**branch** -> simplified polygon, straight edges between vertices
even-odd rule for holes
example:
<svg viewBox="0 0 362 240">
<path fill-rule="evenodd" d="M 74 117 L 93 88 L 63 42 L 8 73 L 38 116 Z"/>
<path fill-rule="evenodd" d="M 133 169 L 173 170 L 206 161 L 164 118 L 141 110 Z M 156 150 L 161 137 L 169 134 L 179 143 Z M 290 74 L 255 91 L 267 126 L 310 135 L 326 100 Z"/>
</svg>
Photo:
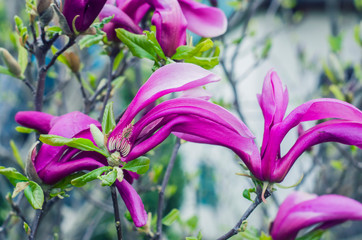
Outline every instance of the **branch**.
<svg viewBox="0 0 362 240">
<path fill-rule="evenodd" d="M 161 238 L 162 232 L 162 218 L 163 214 L 162 214 L 164 206 L 164 193 L 173 169 L 176 160 L 177 154 L 181 144 L 181 142 L 179 138 L 177 138 L 172 153 L 169 164 L 168 164 L 162 184 L 161 190 L 159 194 L 158 206 L 157 215 L 157 232 L 155 238 L 155 240 L 157 240 Z"/>
<path fill-rule="evenodd" d="M 218 240 L 223 240 L 228 239 L 233 236 L 239 233 L 240 231 L 240 227 L 241 225 L 249 216 L 256 208 L 262 201 L 261 192 L 260 188 L 258 188 L 257 193 L 257 195 L 253 202 L 246 211 L 241 218 L 234 227 L 228 232 L 222 236 L 217 239 Z M 269 191 L 266 191 L 264 197 L 267 198 L 271 195 Z"/>
<path fill-rule="evenodd" d="M 111 187 L 110 185 L 111 191 L 111 192 L 113 204 L 115 219 L 115 224 L 117 232 L 118 240 L 122 240 L 122 233 L 120 217 L 118 203 L 117 198 L 117 194 L 115 185 L 114 183 Z"/>
</svg>

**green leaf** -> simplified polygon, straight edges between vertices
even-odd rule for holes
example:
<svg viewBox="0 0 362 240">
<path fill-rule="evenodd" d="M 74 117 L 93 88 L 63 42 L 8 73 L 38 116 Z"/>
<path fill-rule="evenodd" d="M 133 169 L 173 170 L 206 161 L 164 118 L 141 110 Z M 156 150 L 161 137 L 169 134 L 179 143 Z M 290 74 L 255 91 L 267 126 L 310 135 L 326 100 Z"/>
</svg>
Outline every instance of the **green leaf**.
<svg viewBox="0 0 362 240">
<path fill-rule="evenodd" d="M 192 231 L 196 230 L 198 223 L 198 218 L 197 216 L 193 216 L 189 218 L 186 222 L 187 225 L 191 230 Z"/>
<path fill-rule="evenodd" d="M 54 185 L 53 184 L 53 189 L 57 188 L 63 190 L 67 188 L 74 186 L 70 183 L 75 179 L 85 175 L 83 172 L 78 172 L 73 174 L 72 174 L 64 178 L 58 182 Z"/>
<path fill-rule="evenodd" d="M 336 53 L 340 52 L 340 51 L 342 47 L 342 42 L 343 38 L 342 34 L 337 35 L 339 36 L 330 36 L 328 37 L 328 41 L 332 51 Z"/>
<path fill-rule="evenodd" d="M 19 193 L 29 186 L 30 183 L 28 182 L 18 182 L 16 185 L 11 197 L 11 198 L 15 198 Z"/>
<path fill-rule="evenodd" d="M 30 181 L 29 182 L 29 186 L 24 190 L 24 194 L 27 199 L 31 205 L 34 209 L 42 209 L 42 207 L 44 200 L 44 194 L 42 189 L 36 182 Z"/>
<path fill-rule="evenodd" d="M 95 45 L 102 41 L 105 36 L 105 34 L 97 34 L 95 35 L 87 35 L 82 38 L 79 42 L 80 49 L 82 49 L 86 47 L 91 47 L 89 46 Z"/>
<path fill-rule="evenodd" d="M 195 46 L 186 46 L 184 45 L 180 46 L 176 49 L 176 53 L 170 58 L 176 60 L 181 60 L 191 58 L 195 56 L 212 48 L 214 44 L 213 44 L 212 40 L 208 39 L 204 39 L 206 40 L 202 41 Z"/>
<path fill-rule="evenodd" d="M 186 59 L 185 58 L 185 62 L 190 63 L 192 63 L 200 66 L 206 69 L 211 69 L 215 67 L 215 66 L 219 64 L 219 58 L 217 57 L 198 57 L 194 56 L 194 57 Z"/>
<path fill-rule="evenodd" d="M 57 26 L 51 26 L 46 28 L 46 32 L 52 35 L 56 34 L 57 32 L 60 36 L 62 34 L 62 30 L 61 27 Z"/>
<path fill-rule="evenodd" d="M 18 125 L 15 129 L 16 131 L 22 133 L 26 133 L 28 134 L 34 132 L 38 132 L 37 130 L 30 128 L 19 126 Z"/>
<path fill-rule="evenodd" d="M 23 175 L 20 173 L 14 168 L 6 168 L 2 166 L 0 166 L 0 174 L 4 175 L 7 179 L 8 178 L 13 185 L 16 185 L 16 182 L 19 181 L 28 181 L 28 178 Z M 15 184 L 14 182 L 15 179 Z"/>
<path fill-rule="evenodd" d="M 10 144 L 11 148 L 13 152 L 14 157 L 19 165 L 22 169 L 25 169 L 25 167 L 20 155 L 19 151 L 14 141 L 12 140 L 11 139 Z"/>
<path fill-rule="evenodd" d="M 131 33 L 127 31 L 124 29 L 118 28 L 120 29 L 116 29 L 117 36 L 129 49 L 135 57 L 144 58 L 146 58 L 152 60 L 157 61 L 157 52 L 154 45 L 151 40 L 149 41 L 147 36 L 145 35 Z"/>
<path fill-rule="evenodd" d="M 98 180 L 99 178 L 102 182 L 101 185 L 104 186 L 111 186 L 117 179 L 117 171 L 114 169 L 115 170 L 111 171 L 105 175 L 98 176 Z"/>
<path fill-rule="evenodd" d="M 264 44 L 264 46 L 262 50 L 261 57 L 261 59 L 266 59 L 268 56 L 272 46 L 272 42 L 271 38 L 267 38 Z"/>
<path fill-rule="evenodd" d="M 330 163 L 331 166 L 335 169 L 339 171 L 343 171 L 345 168 L 344 163 L 343 165 L 343 161 L 339 160 L 332 160 Z"/>
<path fill-rule="evenodd" d="M 362 21 L 361 23 L 355 26 L 354 29 L 354 36 L 355 40 L 358 44 L 361 48 L 362 46 L 362 32 L 361 34 L 362 30 L 361 32 L 362 26 Z"/>
<path fill-rule="evenodd" d="M 27 223 L 25 222 L 24 221 L 23 227 L 25 231 L 28 236 L 31 234 L 31 229 Z"/>
<path fill-rule="evenodd" d="M 243 192 L 243 197 L 247 199 L 248 200 L 252 201 L 251 198 L 250 194 L 249 189 L 245 189 Z"/>
<path fill-rule="evenodd" d="M 317 230 L 313 231 L 301 237 L 299 237 L 295 240 L 319 240 L 323 237 L 322 236 L 325 232 L 325 230 Z"/>
<path fill-rule="evenodd" d="M 105 172 L 110 170 L 112 168 L 109 166 L 104 166 L 87 173 L 79 177 L 75 178 L 72 181 L 71 179 L 71 184 L 77 187 L 81 187 L 85 185 L 88 182 L 92 181 L 96 179 Z"/>
<path fill-rule="evenodd" d="M 172 209 L 170 213 L 165 216 L 162 220 L 162 224 L 167 225 L 165 226 L 170 226 L 173 222 L 179 218 L 179 210 L 175 209 Z"/>
<path fill-rule="evenodd" d="M 69 62 L 66 57 L 62 54 L 60 54 L 57 59 L 60 62 L 65 65 L 69 68 L 71 68 L 71 66 Z M 53 44 L 51 47 L 51 50 L 54 55 L 55 54 L 59 51 Z"/>
<path fill-rule="evenodd" d="M 113 67 L 113 69 L 111 70 L 115 71 L 117 70 L 121 62 L 124 57 L 124 53 L 121 49 L 117 55 L 114 60 Z"/>
<path fill-rule="evenodd" d="M 333 84 L 329 86 L 329 89 L 333 94 L 336 98 L 342 101 L 346 101 L 345 97 L 343 93 L 339 87 L 337 85 Z"/>
<path fill-rule="evenodd" d="M 0 66 L 0 74 L 3 74 L 8 75 L 12 77 L 17 78 L 17 76 L 16 76 L 7 69 L 9 68 L 2 66 Z"/>
<path fill-rule="evenodd" d="M 122 169 L 138 173 L 139 174 L 143 174 L 147 172 L 149 168 L 150 160 L 149 158 L 141 156 L 141 157 L 138 158 L 134 160 L 127 163 L 122 168 Z"/>
<path fill-rule="evenodd" d="M 20 41 L 20 38 L 18 42 L 17 40 L 18 57 L 18 62 L 20 66 L 21 72 L 22 76 L 23 75 L 27 67 L 28 63 L 28 53 L 26 49 L 22 46 L 21 45 L 19 41 Z"/>
<path fill-rule="evenodd" d="M 147 37 L 149 42 L 151 42 L 152 45 L 157 55 L 163 59 L 167 59 L 159 43 L 158 42 L 154 31 L 148 32 L 150 31 L 144 31 Z"/>
<path fill-rule="evenodd" d="M 107 134 L 114 129 L 116 125 L 113 110 L 113 102 L 109 102 L 106 106 L 103 116 L 102 125 L 102 129 L 104 134 Z"/>
<path fill-rule="evenodd" d="M 94 145 L 93 142 L 88 139 L 82 138 L 67 138 L 55 135 L 40 135 L 39 140 L 46 144 L 53 146 L 64 146 L 64 145 L 82 150 L 83 151 L 94 151 L 99 153 L 107 157 L 109 156 L 109 153 L 103 150 L 102 150 Z"/>
</svg>

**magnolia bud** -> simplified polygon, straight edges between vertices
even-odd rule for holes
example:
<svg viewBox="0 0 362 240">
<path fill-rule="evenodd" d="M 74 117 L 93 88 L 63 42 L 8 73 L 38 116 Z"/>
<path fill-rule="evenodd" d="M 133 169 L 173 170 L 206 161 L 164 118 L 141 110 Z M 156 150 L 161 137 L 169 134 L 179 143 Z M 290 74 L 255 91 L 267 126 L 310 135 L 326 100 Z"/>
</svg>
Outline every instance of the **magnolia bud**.
<svg viewBox="0 0 362 240">
<path fill-rule="evenodd" d="M 117 179 L 120 183 L 122 181 L 124 177 L 123 170 L 122 169 L 118 167 L 114 167 L 114 168 L 117 172 Z"/>
<path fill-rule="evenodd" d="M 75 73 L 79 72 L 81 63 L 80 64 L 80 59 L 78 55 L 73 52 L 67 52 L 63 54 L 67 60 L 69 64 L 70 69 Z"/>
<path fill-rule="evenodd" d="M 41 25 L 43 26 L 43 27 L 48 25 L 53 18 L 54 14 L 53 8 L 48 6 L 43 12 L 40 12 L 38 11 L 40 18 Z"/>
<path fill-rule="evenodd" d="M 17 77 L 21 77 L 22 73 L 21 67 L 20 66 L 14 57 L 5 49 L 4 48 L 0 48 L 0 54 L 3 60 L 8 68 L 9 71 Z"/>
<path fill-rule="evenodd" d="M 90 125 L 90 130 L 94 140 L 99 148 L 105 149 L 104 138 L 103 134 L 99 129 L 98 127 L 93 124 Z"/>
<path fill-rule="evenodd" d="M 54 11 L 58 17 L 59 24 L 63 32 L 68 35 L 73 35 L 73 32 L 71 30 L 65 17 L 57 5 L 53 4 L 51 4 L 54 10 Z"/>
<path fill-rule="evenodd" d="M 52 2 L 52 0 L 38 0 L 37 3 L 37 11 L 40 16 L 44 13 L 49 9 Z"/>
<path fill-rule="evenodd" d="M 39 143 L 39 141 L 37 141 L 32 147 L 29 153 L 27 158 L 25 172 L 29 180 L 33 181 L 39 184 L 42 184 L 42 180 L 39 177 L 37 173 L 34 165 L 34 161 L 36 157 L 37 153 L 37 146 Z"/>
</svg>

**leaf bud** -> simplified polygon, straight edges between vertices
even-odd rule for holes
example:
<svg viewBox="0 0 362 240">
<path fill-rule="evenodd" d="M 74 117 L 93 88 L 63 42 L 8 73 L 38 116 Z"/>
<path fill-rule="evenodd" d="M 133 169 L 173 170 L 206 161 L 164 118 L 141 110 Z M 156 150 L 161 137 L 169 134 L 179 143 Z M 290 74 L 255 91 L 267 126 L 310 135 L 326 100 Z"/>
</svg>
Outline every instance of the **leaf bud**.
<svg viewBox="0 0 362 240">
<path fill-rule="evenodd" d="M 21 68 L 19 64 L 13 56 L 4 48 L 0 48 L 0 54 L 8 69 L 11 73 L 15 75 L 15 76 L 20 78 L 22 74 L 22 72 Z"/>
<path fill-rule="evenodd" d="M 35 159 L 37 155 L 37 146 L 39 143 L 39 141 L 37 141 L 32 147 L 27 157 L 25 172 L 29 180 L 33 181 L 39 184 L 42 184 L 42 180 L 39 177 L 35 168 L 34 163 Z"/>
<path fill-rule="evenodd" d="M 103 134 L 99 129 L 98 127 L 93 124 L 90 125 L 90 130 L 92 135 L 95 142 L 99 148 L 105 149 L 104 138 Z"/>
</svg>

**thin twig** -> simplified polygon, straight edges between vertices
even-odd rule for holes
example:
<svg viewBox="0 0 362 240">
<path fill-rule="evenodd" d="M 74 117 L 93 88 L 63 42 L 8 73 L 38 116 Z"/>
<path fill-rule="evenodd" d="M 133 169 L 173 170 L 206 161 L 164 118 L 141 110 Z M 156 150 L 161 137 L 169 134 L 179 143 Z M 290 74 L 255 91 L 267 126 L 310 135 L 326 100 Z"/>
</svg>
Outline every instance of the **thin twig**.
<svg viewBox="0 0 362 240">
<path fill-rule="evenodd" d="M 217 239 L 218 240 L 223 240 L 228 239 L 233 236 L 240 232 L 240 227 L 241 225 L 249 216 L 256 208 L 262 201 L 261 192 L 260 188 L 257 193 L 257 195 L 253 202 L 246 211 L 241 218 L 233 228 L 228 232 L 222 236 Z M 269 191 L 266 191 L 264 197 L 267 198 L 271 195 Z"/>
<path fill-rule="evenodd" d="M 89 113 L 89 108 L 90 102 L 87 96 L 87 94 L 83 85 L 82 78 L 81 79 L 81 74 L 78 72 L 76 72 L 75 75 L 78 82 L 79 82 L 82 95 L 84 104 L 84 111 L 86 114 Z"/>
<path fill-rule="evenodd" d="M 103 115 L 108 101 L 110 97 L 111 89 L 112 91 L 113 69 L 114 61 L 119 51 L 119 49 L 117 48 L 113 48 L 110 54 L 110 62 L 108 78 L 107 83 L 107 90 L 106 95 L 103 102 L 103 106 L 98 119 L 99 119 L 100 122 L 102 122 Z"/>
<path fill-rule="evenodd" d="M 162 182 L 162 186 L 160 191 L 159 194 L 158 206 L 157 215 L 157 232 L 155 236 L 156 240 L 160 239 L 162 234 L 162 220 L 164 204 L 164 193 L 173 169 L 176 160 L 177 154 L 181 144 L 181 142 L 179 138 L 177 138 L 172 153 L 169 163 L 166 170 L 165 175 Z"/>
<path fill-rule="evenodd" d="M 122 235 L 121 222 L 120 217 L 118 204 L 117 197 L 117 193 L 116 188 L 114 183 L 111 187 L 110 185 L 111 191 L 111 192 L 113 204 L 115 219 L 115 224 L 117 232 L 118 240 L 122 240 Z"/>
<path fill-rule="evenodd" d="M 35 236 L 37 232 L 40 221 L 44 212 L 43 209 L 37 209 L 36 212 L 36 214 L 34 218 L 33 222 L 31 226 L 31 232 L 29 236 L 28 240 L 32 240 L 35 239 Z M 45 205 L 44 203 L 43 207 Z"/>
<path fill-rule="evenodd" d="M 69 48 L 75 43 L 75 38 L 73 37 L 71 37 L 66 45 L 61 49 L 59 51 L 55 53 L 50 62 L 46 65 L 44 70 L 47 71 L 48 71 L 50 67 L 54 64 L 58 57 Z"/>
</svg>

